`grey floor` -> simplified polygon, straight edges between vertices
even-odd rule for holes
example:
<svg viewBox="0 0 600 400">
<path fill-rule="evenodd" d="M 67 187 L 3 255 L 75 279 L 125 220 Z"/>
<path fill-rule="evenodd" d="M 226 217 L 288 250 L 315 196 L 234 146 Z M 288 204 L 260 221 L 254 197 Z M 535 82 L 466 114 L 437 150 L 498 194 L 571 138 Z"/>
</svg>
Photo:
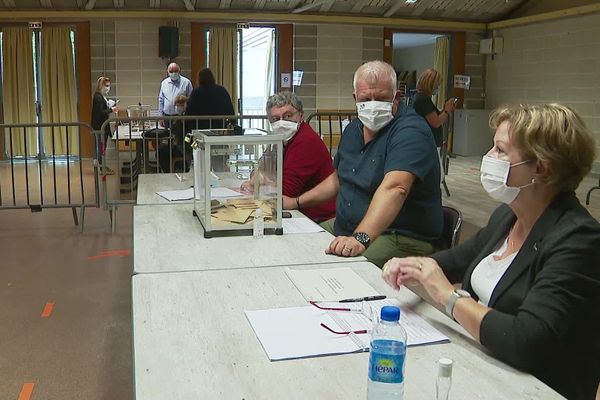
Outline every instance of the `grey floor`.
<svg viewBox="0 0 600 400">
<path fill-rule="evenodd" d="M 45 210 L 39 213 L 32 213 L 26 210 L 0 210 L 0 217 L 0 322 L 0 399 L 18 399 L 24 383 L 35 383 L 31 400 L 44 399 L 128 400 L 133 398 L 132 381 L 131 317 L 130 284 L 132 263 L 131 252 L 132 240 L 131 207 L 120 207 L 117 234 L 111 234 L 108 213 L 102 209 L 87 209 L 84 234 L 73 223 L 71 210 Z M 457 158 L 451 160 L 450 175 L 446 178 L 452 195 L 443 202 L 462 210 L 465 220 L 463 240 L 474 233 L 478 226 L 485 224 L 490 213 L 496 206 L 480 187 L 478 170 L 480 158 Z M 590 210 L 596 218 L 600 218 L 600 190 L 593 193 Z M 597 182 L 589 177 L 579 189 L 580 199 Z M 50 317 L 40 317 L 47 302 L 55 304 Z"/>
</svg>

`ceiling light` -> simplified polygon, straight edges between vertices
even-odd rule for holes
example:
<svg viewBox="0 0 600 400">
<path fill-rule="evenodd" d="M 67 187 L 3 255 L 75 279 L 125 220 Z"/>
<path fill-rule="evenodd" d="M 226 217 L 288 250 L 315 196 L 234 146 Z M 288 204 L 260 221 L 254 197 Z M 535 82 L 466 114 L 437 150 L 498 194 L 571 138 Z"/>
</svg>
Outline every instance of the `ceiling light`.
<svg viewBox="0 0 600 400">
<path fill-rule="evenodd" d="M 413 4 L 417 2 L 417 0 L 405 0 L 405 3 L 408 4 Z"/>
</svg>

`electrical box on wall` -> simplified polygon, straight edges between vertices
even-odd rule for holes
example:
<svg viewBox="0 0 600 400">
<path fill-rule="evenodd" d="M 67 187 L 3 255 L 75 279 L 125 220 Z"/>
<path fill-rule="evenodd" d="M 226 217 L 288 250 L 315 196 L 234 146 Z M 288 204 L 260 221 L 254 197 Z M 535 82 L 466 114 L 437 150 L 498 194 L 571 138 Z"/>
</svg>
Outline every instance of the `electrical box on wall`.
<svg viewBox="0 0 600 400">
<path fill-rule="evenodd" d="M 497 54 L 502 54 L 503 50 L 503 38 L 499 37 L 494 37 L 492 38 L 484 39 L 480 40 L 480 45 L 479 54 L 490 54 L 492 55 Z"/>
</svg>

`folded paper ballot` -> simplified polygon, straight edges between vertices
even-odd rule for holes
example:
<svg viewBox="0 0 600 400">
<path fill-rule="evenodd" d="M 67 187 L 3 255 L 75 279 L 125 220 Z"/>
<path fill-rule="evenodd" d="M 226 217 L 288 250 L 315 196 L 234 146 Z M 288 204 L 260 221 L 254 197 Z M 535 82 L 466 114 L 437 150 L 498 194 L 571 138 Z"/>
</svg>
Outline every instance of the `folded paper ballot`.
<svg viewBox="0 0 600 400">
<path fill-rule="evenodd" d="M 246 316 L 268 357 L 272 361 L 369 351 L 370 335 L 382 307 L 388 305 L 401 306 L 396 299 L 385 299 L 385 300 L 357 303 L 323 303 L 330 307 L 348 307 L 355 311 L 339 311 L 323 310 L 311 305 L 298 307 L 245 311 Z M 401 315 L 400 322 L 407 332 L 407 345 L 411 346 L 446 342 L 450 339 L 440 332 L 411 310 L 401 307 Z M 334 330 L 345 332 L 367 330 L 369 333 L 361 334 L 335 334 L 320 325 L 324 324 Z M 366 310 L 363 304 L 368 305 Z"/>
</svg>

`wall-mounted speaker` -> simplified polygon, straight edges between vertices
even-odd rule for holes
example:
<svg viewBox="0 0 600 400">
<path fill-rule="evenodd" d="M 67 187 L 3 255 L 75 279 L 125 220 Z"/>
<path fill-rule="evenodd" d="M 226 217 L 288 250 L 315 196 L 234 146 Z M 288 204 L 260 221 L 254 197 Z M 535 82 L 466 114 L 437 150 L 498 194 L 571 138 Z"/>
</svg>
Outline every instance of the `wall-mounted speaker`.
<svg viewBox="0 0 600 400">
<path fill-rule="evenodd" d="M 172 59 L 178 57 L 179 43 L 179 37 L 178 28 L 173 26 L 159 26 L 159 57 Z"/>
</svg>

